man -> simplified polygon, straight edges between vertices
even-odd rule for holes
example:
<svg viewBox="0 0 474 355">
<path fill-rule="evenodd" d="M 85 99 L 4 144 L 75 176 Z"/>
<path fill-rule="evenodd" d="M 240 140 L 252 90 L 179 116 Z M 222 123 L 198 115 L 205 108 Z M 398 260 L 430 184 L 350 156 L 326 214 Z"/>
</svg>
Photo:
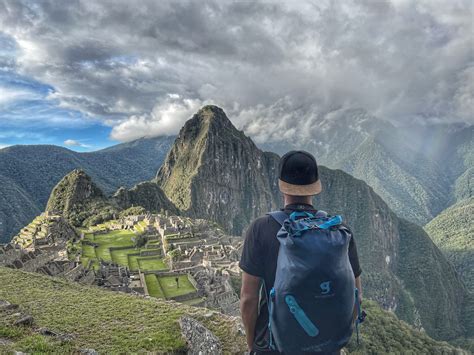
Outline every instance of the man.
<svg viewBox="0 0 474 355">
<path fill-rule="evenodd" d="M 269 321 L 268 305 L 269 293 L 274 284 L 278 253 L 280 245 L 276 236 L 281 227 L 279 223 L 268 214 L 253 221 L 247 230 L 241 258 L 239 265 L 242 270 L 242 283 L 240 305 L 242 318 L 246 332 L 247 344 L 251 354 L 263 354 L 267 355 L 279 353 L 270 349 L 268 325 Z M 321 183 L 319 179 L 318 168 L 315 158 L 309 153 L 304 151 L 290 151 L 281 158 L 279 166 L 279 189 L 283 195 L 285 207 L 281 210 L 289 215 L 294 211 L 307 211 L 315 214 L 316 210 L 312 204 L 312 197 L 321 192 Z M 355 241 L 353 236 L 350 241 L 348 254 L 354 275 L 356 287 L 361 291 L 361 283 L 360 279 L 361 269 L 359 263 Z M 334 354 L 339 354 L 339 350 Z"/>
</svg>

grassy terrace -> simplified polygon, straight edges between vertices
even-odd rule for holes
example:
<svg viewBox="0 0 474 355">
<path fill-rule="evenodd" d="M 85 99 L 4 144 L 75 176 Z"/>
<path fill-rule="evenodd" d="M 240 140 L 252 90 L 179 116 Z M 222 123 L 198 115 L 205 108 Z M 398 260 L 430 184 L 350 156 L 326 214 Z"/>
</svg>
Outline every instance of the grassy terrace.
<svg viewBox="0 0 474 355">
<path fill-rule="evenodd" d="M 182 315 L 187 314 L 200 321 L 218 336 L 222 343 L 226 352 L 243 352 L 245 348 L 243 336 L 237 333 L 229 318 L 216 313 L 209 317 L 205 316 L 209 311 L 176 303 L 170 303 L 156 299 L 148 299 L 104 290 L 97 287 L 88 287 L 62 280 L 0 267 L 0 299 L 20 305 L 20 311 L 33 315 L 36 327 L 43 327 L 59 333 L 73 335 L 72 340 L 63 342 L 50 337 L 37 334 L 30 328 L 17 327 L 10 325 L 11 320 L 0 311 L 0 340 L 9 340 L 5 342 L 0 341 L 0 353 L 11 353 L 15 350 L 31 353 L 54 353 L 58 354 L 79 353 L 79 349 L 92 348 L 102 354 L 133 353 L 151 352 L 156 353 L 184 353 L 186 349 L 185 341 L 182 339 L 178 321 Z"/>
<path fill-rule="evenodd" d="M 146 248 L 135 249 L 132 238 L 136 236 L 135 232 L 128 230 L 115 230 L 105 234 L 100 234 L 94 235 L 84 230 L 80 230 L 85 233 L 84 239 L 98 245 L 98 247 L 94 247 L 86 244 L 82 244 L 82 255 L 81 260 L 84 266 L 88 265 L 89 260 L 93 260 L 93 266 L 98 268 L 98 262 L 101 258 L 106 261 L 112 261 L 118 264 L 129 267 L 133 271 L 137 271 L 139 267 L 144 271 L 153 270 L 164 270 L 168 268 L 164 261 L 158 257 L 142 257 L 138 254 L 142 251 L 153 249 L 160 249 L 157 243 L 151 244 Z M 109 249 L 117 247 L 127 247 L 126 249 L 114 250 Z M 104 224 L 101 228 L 105 228 Z M 95 230 L 99 230 L 97 227 Z"/>
<path fill-rule="evenodd" d="M 161 259 L 157 259 L 156 257 L 140 257 L 142 258 L 137 258 L 138 264 L 140 268 L 140 270 L 145 271 L 163 270 L 168 269 L 168 267 L 165 262 Z"/>
<path fill-rule="evenodd" d="M 174 297 L 191 293 L 197 291 L 194 287 L 189 281 L 186 275 L 181 275 L 177 278 L 179 278 L 179 289 L 176 283 L 175 276 L 158 276 L 154 274 L 148 274 L 144 276 L 147 286 L 148 291 L 151 296 L 169 299 Z M 200 302 L 201 298 L 190 300 L 191 304 Z"/>
<path fill-rule="evenodd" d="M 165 296 L 168 299 L 177 296 L 184 295 L 190 293 L 197 291 L 196 290 L 193 285 L 189 282 L 187 275 L 178 275 L 179 283 L 179 288 L 178 288 L 175 280 L 176 276 L 169 276 L 159 277 L 158 279 Z"/>
<path fill-rule="evenodd" d="M 145 282 L 146 282 L 149 295 L 154 297 L 161 298 L 165 298 L 165 296 L 157 277 L 155 274 L 148 274 L 146 275 L 145 276 Z"/>
</svg>

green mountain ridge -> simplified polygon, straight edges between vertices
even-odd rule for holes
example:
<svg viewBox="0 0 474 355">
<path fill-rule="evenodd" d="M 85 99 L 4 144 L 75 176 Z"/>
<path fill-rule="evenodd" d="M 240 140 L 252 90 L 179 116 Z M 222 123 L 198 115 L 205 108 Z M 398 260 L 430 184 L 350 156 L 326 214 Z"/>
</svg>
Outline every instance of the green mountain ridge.
<svg viewBox="0 0 474 355">
<path fill-rule="evenodd" d="M 450 262 L 452 262 L 459 274 L 470 291 L 474 294 L 474 225 L 473 221 L 474 211 L 474 197 L 459 202 L 444 211 L 426 225 L 425 229 L 433 241 L 440 249 Z"/>
<path fill-rule="evenodd" d="M 442 175 L 438 173 L 434 163 L 429 162 L 418 153 L 405 149 L 396 153 L 390 151 L 382 141 L 382 138 L 369 137 L 350 155 L 337 164 L 341 169 L 367 182 L 401 217 L 406 218 L 419 224 L 424 224 L 435 216 L 447 205 L 449 200 L 450 186 L 448 180 Z"/>
<path fill-rule="evenodd" d="M 175 137 L 158 137 L 156 138 L 143 138 L 132 142 L 120 144 L 115 146 L 94 152 L 86 153 L 78 153 L 65 148 L 49 145 L 11 146 L 0 150 L 0 179 L 8 182 L 0 184 L 0 242 L 6 242 L 45 208 L 51 191 L 56 184 L 67 174 L 74 169 L 82 169 L 90 175 L 101 189 L 106 193 L 111 193 L 121 186 L 131 187 L 141 181 L 148 180 L 154 177 Z"/>
<path fill-rule="evenodd" d="M 304 149 L 314 154 L 318 162 L 331 168 L 339 168 L 365 181 L 374 188 L 377 193 L 384 198 L 390 207 L 400 216 L 423 226 L 439 213 L 460 199 L 472 196 L 473 174 L 468 172 L 474 168 L 474 126 L 455 124 L 410 125 L 397 127 L 360 109 L 348 109 L 331 112 L 321 117 L 312 118 L 311 123 L 305 126 L 306 130 L 301 139 L 279 140 L 259 144 L 260 148 L 282 154 L 290 149 Z"/>
</svg>

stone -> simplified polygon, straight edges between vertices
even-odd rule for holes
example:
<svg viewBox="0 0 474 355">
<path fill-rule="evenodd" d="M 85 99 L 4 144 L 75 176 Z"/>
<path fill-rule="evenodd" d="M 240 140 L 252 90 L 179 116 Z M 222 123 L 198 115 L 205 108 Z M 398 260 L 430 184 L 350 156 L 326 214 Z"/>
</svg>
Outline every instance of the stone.
<svg viewBox="0 0 474 355">
<path fill-rule="evenodd" d="M 28 326 L 32 326 L 34 322 L 34 318 L 32 316 L 28 315 L 23 315 L 23 317 L 22 317 L 13 323 L 15 325 Z"/>
<path fill-rule="evenodd" d="M 95 349 L 91 349 L 85 348 L 86 349 L 82 349 L 78 352 L 81 354 L 93 355 L 97 355 L 99 354 Z"/>
<path fill-rule="evenodd" d="M 23 263 L 18 259 L 17 259 L 15 260 L 14 260 L 12 264 L 13 264 L 14 268 L 19 269 L 23 267 Z"/>
<path fill-rule="evenodd" d="M 0 311 L 13 310 L 15 310 L 19 308 L 20 307 L 16 304 L 12 304 L 9 302 L 4 300 L 0 300 Z"/>
<path fill-rule="evenodd" d="M 185 339 L 188 346 L 188 354 L 210 355 L 222 354 L 222 347 L 218 338 L 200 322 L 188 316 L 182 316 L 179 322 L 181 328 L 182 334 Z"/>
</svg>

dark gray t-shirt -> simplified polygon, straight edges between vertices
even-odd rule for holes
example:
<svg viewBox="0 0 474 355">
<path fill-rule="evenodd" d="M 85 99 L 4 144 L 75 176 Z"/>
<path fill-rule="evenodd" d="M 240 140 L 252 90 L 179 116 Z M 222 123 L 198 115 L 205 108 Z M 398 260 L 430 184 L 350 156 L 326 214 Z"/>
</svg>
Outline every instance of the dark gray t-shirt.
<svg viewBox="0 0 474 355">
<path fill-rule="evenodd" d="M 265 215 L 253 221 L 247 229 L 241 259 L 239 265 L 243 271 L 254 276 L 260 277 L 263 281 L 260 297 L 259 312 L 256 324 L 255 333 L 254 350 L 259 351 L 269 351 L 268 338 L 268 309 L 266 301 L 270 290 L 274 284 L 279 247 L 279 243 L 276 236 L 281 226 L 270 215 Z M 362 271 L 359 263 L 356 245 L 352 234 L 348 250 L 349 258 L 355 277 L 359 277 Z M 288 214 L 294 211 L 306 210 L 315 213 L 316 211 L 313 206 L 305 204 L 293 204 L 285 206 L 282 210 Z"/>
</svg>

